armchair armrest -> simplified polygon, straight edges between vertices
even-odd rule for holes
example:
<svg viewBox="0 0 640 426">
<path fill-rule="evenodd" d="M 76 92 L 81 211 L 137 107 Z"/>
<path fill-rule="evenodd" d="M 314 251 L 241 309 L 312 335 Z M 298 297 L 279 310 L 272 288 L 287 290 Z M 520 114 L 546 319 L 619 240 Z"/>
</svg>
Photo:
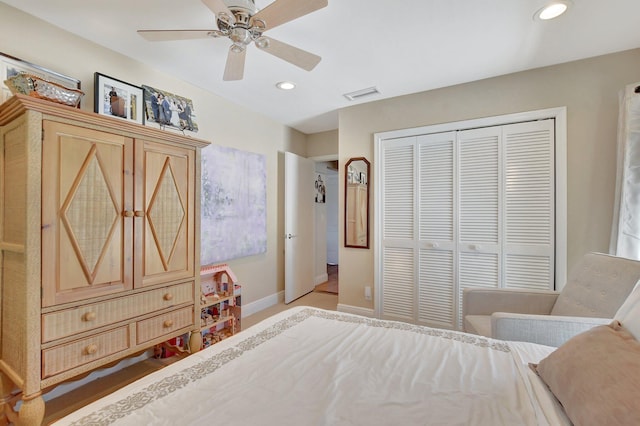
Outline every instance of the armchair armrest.
<svg viewBox="0 0 640 426">
<path fill-rule="evenodd" d="M 463 318 L 467 315 L 490 315 L 495 312 L 510 312 L 526 314 L 539 314 L 544 315 L 550 313 L 560 292 L 553 291 L 506 289 L 466 288 L 463 291 Z"/>
<path fill-rule="evenodd" d="M 574 336 L 596 326 L 610 323 L 613 319 L 603 318 L 560 316 L 538 315 L 498 312 L 491 314 L 491 323 L 492 337 L 503 340 L 531 342 L 549 346 L 558 347 Z"/>
</svg>

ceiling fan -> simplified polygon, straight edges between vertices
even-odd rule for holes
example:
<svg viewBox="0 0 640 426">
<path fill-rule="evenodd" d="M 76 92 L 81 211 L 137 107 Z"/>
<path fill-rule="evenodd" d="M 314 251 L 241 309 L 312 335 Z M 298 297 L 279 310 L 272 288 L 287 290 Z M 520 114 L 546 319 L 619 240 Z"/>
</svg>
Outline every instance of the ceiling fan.
<svg viewBox="0 0 640 426">
<path fill-rule="evenodd" d="M 202 30 L 137 30 L 141 36 L 150 41 L 165 41 L 194 39 L 210 37 L 228 37 L 232 42 L 227 59 L 223 79 L 224 81 L 243 79 L 246 50 L 249 44 L 254 43 L 256 47 L 305 70 L 310 71 L 322 60 L 319 56 L 266 36 L 262 33 L 278 26 L 327 6 L 329 0 L 276 0 L 263 9 L 258 11 L 253 0 L 201 0 L 215 14 L 218 29 Z"/>
</svg>

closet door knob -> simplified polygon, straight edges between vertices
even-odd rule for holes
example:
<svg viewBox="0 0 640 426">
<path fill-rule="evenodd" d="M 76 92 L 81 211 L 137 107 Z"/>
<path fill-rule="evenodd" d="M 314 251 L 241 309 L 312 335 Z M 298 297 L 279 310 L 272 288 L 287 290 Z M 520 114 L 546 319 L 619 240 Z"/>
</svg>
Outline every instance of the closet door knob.
<svg viewBox="0 0 640 426">
<path fill-rule="evenodd" d="M 127 217 L 132 217 L 134 216 L 134 212 L 132 211 L 125 210 L 123 213 L 124 216 Z"/>
<path fill-rule="evenodd" d="M 138 217 L 144 217 L 145 214 L 144 211 L 136 210 L 134 213 L 135 216 Z"/>
</svg>

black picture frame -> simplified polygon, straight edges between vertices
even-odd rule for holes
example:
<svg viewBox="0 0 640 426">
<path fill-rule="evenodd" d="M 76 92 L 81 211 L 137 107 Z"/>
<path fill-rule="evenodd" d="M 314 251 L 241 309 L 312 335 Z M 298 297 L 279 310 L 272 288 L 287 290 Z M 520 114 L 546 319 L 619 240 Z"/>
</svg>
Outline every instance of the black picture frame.
<svg viewBox="0 0 640 426">
<path fill-rule="evenodd" d="M 94 112 L 104 115 L 110 116 L 144 125 L 145 114 L 143 109 L 144 95 L 142 87 L 136 86 L 119 79 L 114 78 L 98 72 L 94 72 Z"/>
</svg>

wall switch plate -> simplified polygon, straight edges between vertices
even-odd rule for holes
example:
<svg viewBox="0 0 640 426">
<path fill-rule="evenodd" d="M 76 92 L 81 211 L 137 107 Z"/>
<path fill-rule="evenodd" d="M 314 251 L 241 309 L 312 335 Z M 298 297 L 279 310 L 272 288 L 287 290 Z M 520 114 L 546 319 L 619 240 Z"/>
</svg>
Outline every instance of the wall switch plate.
<svg viewBox="0 0 640 426">
<path fill-rule="evenodd" d="M 371 288 L 370 286 L 366 286 L 364 289 L 364 296 L 366 300 L 371 300 L 372 298 Z"/>
</svg>

